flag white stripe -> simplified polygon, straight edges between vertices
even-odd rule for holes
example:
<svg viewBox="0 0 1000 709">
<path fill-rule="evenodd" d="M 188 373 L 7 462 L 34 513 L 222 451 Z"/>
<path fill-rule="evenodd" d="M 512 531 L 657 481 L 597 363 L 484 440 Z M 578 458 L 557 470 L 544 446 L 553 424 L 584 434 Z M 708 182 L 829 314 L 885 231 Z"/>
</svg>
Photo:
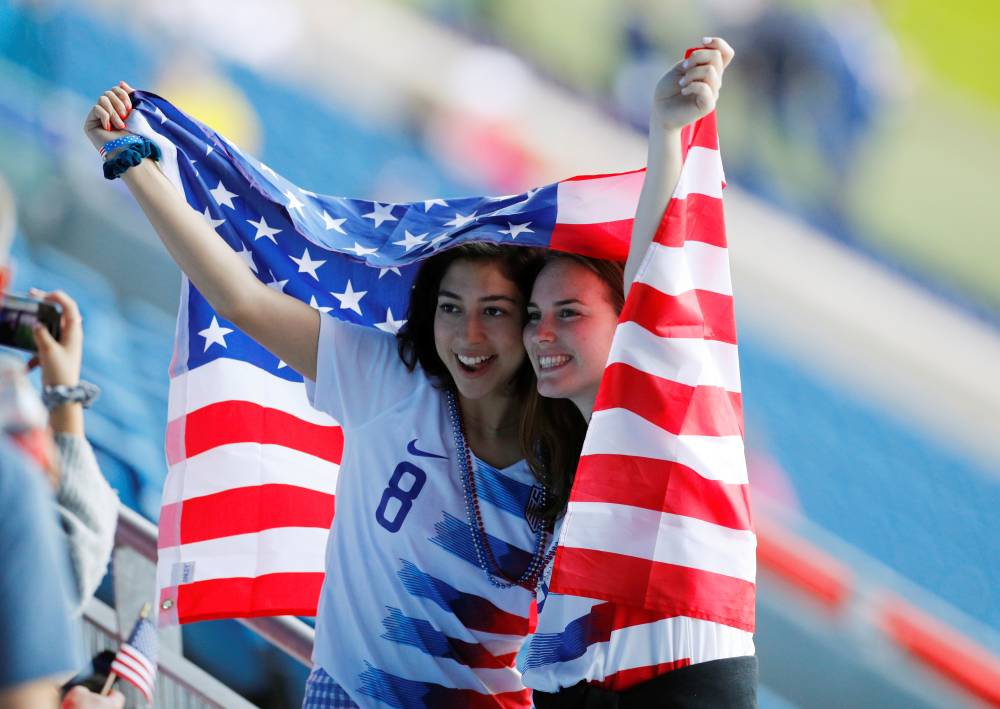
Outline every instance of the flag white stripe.
<svg viewBox="0 0 1000 709">
<path fill-rule="evenodd" d="M 560 543 L 566 547 L 604 551 L 722 574 L 754 583 L 756 570 L 756 538 L 753 532 L 727 528 L 690 517 L 606 502 L 580 502 L 570 501 Z"/>
<path fill-rule="evenodd" d="M 170 466 L 163 492 L 163 505 L 240 488 L 268 484 L 287 484 L 334 495 L 339 472 L 339 465 L 297 450 L 278 445 L 243 442 L 216 447 Z"/>
<path fill-rule="evenodd" d="M 285 380 L 246 362 L 225 358 L 221 358 L 184 373 L 172 379 L 169 386 L 168 420 L 173 420 L 211 404 L 228 401 L 249 401 L 270 408 L 282 410 L 302 420 L 321 425 L 336 425 L 336 421 L 328 415 L 313 408 L 308 401 L 304 384 Z"/>
<path fill-rule="evenodd" d="M 325 572 L 325 549 L 329 529 L 298 527 L 282 527 L 160 549 L 157 579 L 159 588 L 175 585 L 172 579 L 175 564 L 171 563 L 171 555 L 178 561 L 178 565 L 193 564 L 188 570 L 189 582 L 231 578 L 254 578 L 272 573 Z"/>
<path fill-rule="evenodd" d="M 721 199 L 725 178 L 720 151 L 714 149 L 697 146 L 692 146 L 689 151 L 683 165 L 681 173 L 673 195 L 673 199 L 686 199 L 689 194 L 699 194 Z"/>
<path fill-rule="evenodd" d="M 652 375 L 690 386 L 710 386 L 721 387 L 732 392 L 741 392 L 741 387 L 737 348 L 734 344 L 698 338 L 664 338 L 654 334 L 634 322 L 624 322 L 617 327 L 612 344 L 608 363 L 621 362 Z"/>
<path fill-rule="evenodd" d="M 593 412 L 589 429 L 580 455 L 609 454 L 638 456 L 681 463 L 705 478 L 731 484 L 748 484 L 743 438 L 739 435 L 719 436 L 687 435 L 674 435 L 627 409 L 615 408 Z"/>
<path fill-rule="evenodd" d="M 140 690 L 149 701 L 152 694 L 153 687 L 148 683 L 130 667 L 124 665 L 117 661 L 113 664 L 111 669 L 123 678 L 127 679 Z"/>
<path fill-rule="evenodd" d="M 644 178 L 644 171 L 591 179 L 573 180 L 559 183 L 557 187 L 557 224 L 593 224 L 634 219 L 636 206 Z"/>
<path fill-rule="evenodd" d="M 651 286 L 664 293 L 675 296 L 696 289 L 732 296 L 732 286 L 730 274 L 728 249 L 698 241 L 688 241 L 681 247 L 670 247 L 655 243 L 651 244 L 638 271 L 636 280 Z"/>
<path fill-rule="evenodd" d="M 116 657 L 116 662 L 121 663 L 129 667 L 149 685 L 152 686 L 156 673 L 156 669 L 142 653 L 128 643 L 123 643 L 119 649 L 118 655 Z"/>
</svg>

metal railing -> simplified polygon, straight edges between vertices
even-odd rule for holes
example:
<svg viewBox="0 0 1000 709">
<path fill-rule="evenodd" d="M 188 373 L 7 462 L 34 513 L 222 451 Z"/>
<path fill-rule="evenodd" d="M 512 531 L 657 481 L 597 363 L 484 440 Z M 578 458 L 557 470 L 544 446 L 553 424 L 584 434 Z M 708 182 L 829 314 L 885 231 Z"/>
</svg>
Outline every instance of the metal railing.
<svg viewBox="0 0 1000 709">
<path fill-rule="evenodd" d="M 113 609 L 95 598 L 90 601 L 83 612 L 85 644 L 92 655 L 106 649 L 115 650 L 137 615 L 136 610 L 147 601 L 154 584 L 157 553 L 157 527 L 128 507 L 120 506 L 115 543 L 115 595 L 117 608 Z M 159 668 L 155 700 L 156 706 L 184 709 L 200 709 L 210 707 L 230 709 L 249 709 L 254 706 L 215 678 L 184 657 L 181 652 L 180 636 L 176 629 L 160 629 Z M 310 667 L 314 633 L 310 626 L 298 618 L 285 616 L 237 619 L 245 626 L 304 665 Z M 124 683 L 119 683 L 119 687 L 127 697 L 127 706 L 143 706 L 143 702 L 134 689 Z M 129 559 L 121 555 L 129 549 Z"/>
</svg>

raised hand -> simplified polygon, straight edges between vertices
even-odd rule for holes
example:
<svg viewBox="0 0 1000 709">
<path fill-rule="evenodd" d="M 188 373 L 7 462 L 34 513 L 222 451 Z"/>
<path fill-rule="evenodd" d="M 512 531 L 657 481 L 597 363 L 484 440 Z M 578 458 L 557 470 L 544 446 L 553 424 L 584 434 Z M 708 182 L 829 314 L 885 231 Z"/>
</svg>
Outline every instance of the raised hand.
<svg viewBox="0 0 1000 709">
<path fill-rule="evenodd" d="M 85 133 L 95 148 L 99 149 L 107 142 L 125 134 L 126 130 L 125 120 L 132 109 L 131 99 L 128 94 L 135 90 L 122 80 L 118 85 L 104 92 L 98 99 L 97 103 L 92 107 L 85 120 L 83 128 Z"/>
<path fill-rule="evenodd" d="M 726 41 L 718 37 L 704 38 L 703 44 L 686 59 L 677 63 L 661 78 L 655 89 L 651 117 L 651 129 L 676 130 L 703 117 L 714 110 L 721 86 L 724 72 L 734 55 L 734 51 Z"/>
</svg>

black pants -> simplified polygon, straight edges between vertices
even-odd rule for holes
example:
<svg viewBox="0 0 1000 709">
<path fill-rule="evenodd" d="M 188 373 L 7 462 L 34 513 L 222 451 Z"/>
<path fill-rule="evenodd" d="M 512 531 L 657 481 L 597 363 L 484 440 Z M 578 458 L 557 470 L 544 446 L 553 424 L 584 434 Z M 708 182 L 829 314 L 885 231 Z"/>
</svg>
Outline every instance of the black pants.
<svg viewBox="0 0 1000 709">
<path fill-rule="evenodd" d="M 757 709 L 758 662 L 754 655 L 699 663 L 675 670 L 621 692 L 616 692 L 583 682 L 555 693 L 533 692 L 535 706 L 539 709 Z"/>
</svg>

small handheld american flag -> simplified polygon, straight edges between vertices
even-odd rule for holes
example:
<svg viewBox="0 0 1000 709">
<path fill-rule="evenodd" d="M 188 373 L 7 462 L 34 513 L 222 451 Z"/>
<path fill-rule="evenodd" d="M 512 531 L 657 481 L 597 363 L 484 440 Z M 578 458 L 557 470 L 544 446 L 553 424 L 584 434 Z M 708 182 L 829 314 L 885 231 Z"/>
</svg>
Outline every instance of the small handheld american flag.
<svg viewBox="0 0 1000 709">
<path fill-rule="evenodd" d="M 121 644 L 111 666 L 111 672 L 102 694 L 107 694 L 118 677 L 137 687 L 151 707 L 157 667 L 158 641 L 156 628 L 149 619 L 150 604 L 145 604 L 127 640 Z"/>
</svg>

